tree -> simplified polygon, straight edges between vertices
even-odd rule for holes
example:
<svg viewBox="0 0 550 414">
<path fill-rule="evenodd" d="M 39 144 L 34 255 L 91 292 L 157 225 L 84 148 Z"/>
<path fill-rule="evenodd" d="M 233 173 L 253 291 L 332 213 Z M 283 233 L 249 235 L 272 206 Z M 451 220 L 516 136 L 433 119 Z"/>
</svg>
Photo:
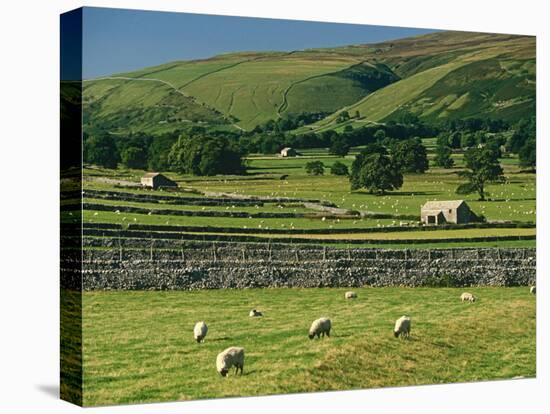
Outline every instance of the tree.
<svg viewBox="0 0 550 414">
<path fill-rule="evenodd" d="M 397 123 L 398 123 L 406 125 L 412 125 L 419 124 L 420 122 L 419 117 L 415 115 L 410 112 L 406 111 L 403 111 L 397 118 Z"/>
<path fill-rule="evenodd" d="M 238 148 L 223 137 L 201 136 L 193 136 L 181 135 L 172 147 L 168 156 L 168 161 L 171 169 L 182 174 L 190 174 L 202 176 L 206 175 L 227 174 L 242 174 L 245 170 L 242 155 Z"/>
<path fill-rule="evenodd" d="M 479 195 L 479 200 L 484 201 L 487 194 L 485 191 L 485 184 L 492 182 L 504 182 L 503 170 L 499 163 L 497 153 L 489 148 L 473 148 L 465 152 L 464 159 L 467 170 L 459 172 L 459 176 L 467 179 L 468 181 L 458 186 L 456 190 L 457 194 L 469 194 L 477 192 Z"/>
<path fill-rule="evenodd" d="M 439 146 L 450 146 L 449 139 L 449 134 L 445 132 L 441 132 L 437 137 L 436 141 L 436 145 Z"/>
<path fill-rule="evenodd" d="M 354 129 L 352 125 L 346 125 L 343 130 L 344 133 L 349 133 L 353 131 Z"/>
<path fill-rule="evenodd" d="M 443 168 L 447 169 L 451 168 L 454 164 L 454 160 L 451 158 L 452 150 L 448 145 L 438 145 L 436 148 L 435 164 Z"/>
<path fill-rule="evenodd" d="M 460 146 L 465 149 L 470 148 L 476 145 L 476 139 L 474 134 L 468 133 L 463 133 L 461 137 L 461 139 Z"/>
<path fill-rule="evenodd" d="M 168 156 L 172 147 L 178 138 L 176 134 L 170 134 L 161 135 L 154 138 L 149 147 L 148 154 L 148 169 L 154 171 L 162 171 L 167 170 L 171 167 L 168 161 Z"/>
<path fill-rule="evenodd" d="M 362 188 L 366 188 L 371 193 L 378 193 L 383 194 L 387 191 L 397 189 L 401 187 L 403 183 L 403 176 L 399 168 L 387 154 L 387 151 L 369 151 L 367 147 L 357 156 L 352 165 L 352 171 L 350 177 L 351 189 L 354 190 Z"/>
<path fill-rule="evenodd" d="M 280 149 L 284 147 L 284 137 L 277 135 L 269 135 L 265 137 L 264 136 L 260 144 L 260 149 L 263 154 L 271 154 L 276 153 L 280 151 Z"/>
<path fill-rule="evenodd" d="M 449 146 L 452 148 L 457 149 L 461 147 L 462 138 L 462 134 L 460 132 L 456 131 L 449 135 L 448 140 Z"/>
<path fill-rule="evenodd" d="M 349 115 L 348 111 L 343 111 L 339 113 L 337 120 L 338 123 L 341 123 L 346 121 L 350 119 L 350 115 Z"/>
<path fill-rule="evenodd" d="M 374 133 L 374 137 L 377 142 L 382 141 L 386 136 L 386 134 L 384 130 L 383 129 L 379 129 Z"/>
<path fill-rule="evenodd" d="M 528 119 L 521 119 L 515 127 L 515 131 L 508 141 L 507 146 L 509 151 L 515 153 L 519 154 L 519 152 L 525 144 L 529 139 L 535 139 L 536 135 L 536 117 L 532 117 Z"/>
<path fill-rule="evenodd" d="M 323 175 L 324 173 L 324 164 L 320 161 L 313 161 L 306 163 L 305 167 L 306 171 L 309 175 Z"/>
<path fill-rule="evenodd" d="M 392 154 L 392 158 L 402 171 L 414 173 L 424 173 L 429 167 L 427 156 L 426 148 L 418 137 L 407 140 L 398 142 L 394 147 Z"/>
<path fill-rule="evenodd" d="M 536 139 L 528 139 L 525 143 L 519 152 L 519 156 L 520 166 L 535 169 L 536 167 Z"/>
<path fill-rule="evenodd" d="M 103 133 L 90 137 L 85 141 L 84 148 L 84 161 L 89 163 L 98 165 L 107 168 L 116 168 L 120 158 L 114 138 L 107 133 Z"/>
<path fill-rule="evenodd" d="M 345 139 L 340 136 L 337 136 L 333 141 L 331 146 L 329 150 L 329 153 L 335 155 L 343 157 L 348 154 L 350 149 L 350 145 L 347 143 Z"/>
<path fill-rule="evenodd" d="M 147 154 L 146 150 L 140 147 L 130 146 L 123 150 L 121 157 L 122 164 L 129 168 L 140 169 L 145 169 L 147 166 Z"/>
<path fill-rule="evenodd" d="M 342 176 L 346 176 L 349 175 L 348 167 L 344 164 L 342 162 L 336 161 L 331 167 L 330 171 L 332 175 Z"/>
</svg>

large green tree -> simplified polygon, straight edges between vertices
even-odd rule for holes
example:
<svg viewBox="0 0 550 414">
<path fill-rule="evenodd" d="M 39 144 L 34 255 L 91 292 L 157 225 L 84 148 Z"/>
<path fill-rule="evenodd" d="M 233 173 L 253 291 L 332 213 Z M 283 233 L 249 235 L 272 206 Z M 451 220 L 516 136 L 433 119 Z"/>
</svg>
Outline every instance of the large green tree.
<svg viewBox="0 0 550 414">
<path fill-rule="evenodd" d="M 190 174 L 202 176 L 206 175 L 227 174 L 242 174 L 245 170 L 241 152 L 231 143 L 226 138 L 203 135 L 193 136 L 181 135 L 172 147 L 168 156 L 168 161 L 171 169 L 182 174 Z"/>
<path fill-rule="evenodd" d="M 85 162 L 101 166 L 107 168 L 116 168 L 120 158 L 116 143 L 113 137 L 107 133 L 100 133 L 85 139 L 84 144 L 83 157 Z"/>
<path fill-rule="evenodd" d="M 507 144 L 507 147 L 510 152 L 517 153 L 519 154 L 520 151 L 528 140 L 535 139 L 536 135 L 536 117 L 532 117 L 528 119 L 523 119 L 518 122 L 514 128 L 514 133 L 510 137 Z"/>
<path fill-rule="evenodd" d="M 347 155 L 349 153 L 350 147 L 350 146 L 343 137 L 339 136 L 338 137 L 334 139 L 329 150 L 329 153 L 335 155 L 343 157 Z"/>
<path fill-rule="evenodd" d="M 129 168 L 141 169 L 145 169 L 147 166 L 147 153 L 145 149 L 141 147 L 129 146 L 122 151 L 121 158 L 122 164 Z"/>
<path fill-rule="evenodd" d="M 368 145 L 361 153 L 357 155 L 352 165 L 352 171 L 350 177 L 351 189 L 354 190 L 362 188 L 366 188 L 371 193 L 383 194 L 387 191 L 395 190 L 401 187 L 403 183 L 403 176 L 397 164 L 389 156 L 385 148 L 378 145 Z"/>
<path fill-rule="evenodd" d="M 459 185 L 456 191 L 459 194 L 465 194 L 478 193 L 481 201 L 485 200 L 486 193 L 485 189 L 486 183 L 495 183 L 504 182 L 503 170 L 499 162 L 497 153 L 490 148 L 473 148 L 465 152 L 464 159 L 466 170 L 459 172 L 459 175 L 467 180 L 467 182 Z"/>
<path fill-rule="evenodd" d="M 426 147 L 422 143 L 420 138 L 414 138 L 398 142 L 394 147 L 392 154 L 393 159 L 403 172 L 419 173 L 423 173 L 428 169 L 429 165 L 427 157 Z"/>
<path fill-rule="evenodd" d="M 447 169 L 452 167 L 454 164 L 454 160 L 451 158 L 452 150 L 449 145 L 444 145 L 438 144 L 436 148 L 436 152 L 434 161 L 437 166 Z"/>
<path fill-rule="evenodd" d="M 176 134 L 164 134 L 154 138 L 148 150 L 148 168 L 153 171 L 162 171 L 170 169 L 170 165 L 168 159 L 169 154 L 172 147 L 178 138 Z"/>
<path fill-rule="evenodd" d="M 536 167 L 536 139 L 528 139 L 520 150 L 519 155 L 520 166 L 535 169 Z"/>
</svg>

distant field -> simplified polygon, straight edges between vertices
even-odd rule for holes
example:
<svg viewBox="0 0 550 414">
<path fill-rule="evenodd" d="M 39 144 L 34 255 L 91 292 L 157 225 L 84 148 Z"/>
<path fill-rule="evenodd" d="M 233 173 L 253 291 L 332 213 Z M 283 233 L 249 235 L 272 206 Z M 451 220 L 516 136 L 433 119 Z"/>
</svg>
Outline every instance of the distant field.
<svg viewBox="0 0 550 414">
<path fill-rule="evenodd" d="M 440 230 L 398 233 L 362 233 L 346 234 L 346 229 L 368 229 L 417 225 L 421 206 L 428 200 L 442 200 L 465 199 L 476 214 L 483 215 L 488 221 L 509 221 L 531 223 L 536 222 L 536 175 L 521 171 L 516 157 L 501 159 L 507 180 L 505 184 L 488 185 L 489 199 L 482 202 L 477 200 L 477 195 L 458 196 L 455 191 L 461 180 L 457 173 L 463 166 L 463 153 L 454 153 L 455 168 L 447 170 L 432 166 L 425 174 L 405 174 L 403 188 L 382 196 L 369 194 L 364 191 L 350 192 L 348 178 L 330 175 L 329 168 L 336 161 L 343 162 L 350 167 L 359 148 L 353 148 L 347 157 L 330 156 L 326 148 L 301 150 L 303 156 L 291 158 L 257 154 L 247 158 L 247 175 L 206 177 L 186 176 L 170 173 L 166 174 L 179 183 L 178 191 L 154 191 L 133 187 L 119 187 L 117 182 L 138 184 L 143 171 L 122 169 L 115 170 L 85 168 L 85 190 L 106 190 L 133 194 L 190 197 L 199 200 L 204 197 L 203 192 L 215 197 L 222 197 L 222 193 L 273 198 L 291 198 L 292 202 L 265 202 L 260 206 L 247 206 L 227 204 L 203 206 L 191 204 L 174 204 L 167 200 L 153 203 L 142 200 L 122 201 L 86 197 L 85 202 L 110 206 L 113 211 L 101 211 L 91 207 L 83 212 L 84 223 L 110 223 L 123 225 L 137 224 L 196 226 L 210 227 L 204 234 L 224 234 L 225 227 L 262 230 L 256 236 L 271 239 L 291 237 L 303 238 L 302 234 L 291 236 L 274 234 L 271 230 L 300 229 L 323 229 L 332 232 L 342 228 L 342 233 L 307 235 L 308 240 L 328 241 L 353 240 L 395 240 L 393 247 L 407 247 L 405 240 L 420 239 L 430 240 L 424 247 L 433 247 L 434 240 L 440 240 L 438 247 L 459 247 L 456 241 L 445 241 L 452 238 L 461 238 L 464 247 L 486 246 L 518 247 L 535 246 L 535 240 L 468 241 L 479 237 L 535 236 L 535 229 L 492 229 Z M 327 201 L 340 208 L 366 213 L 365 217 L 322 217 L 327 214 L 307 207 L 300 201 L 309 199 Z M 312 176 L 305 174 L 305 164 L 313 159 L 322 161 L 326 168 L 324 176 Z M 213 217 L 176 215 L 180 210 L 199 214 L 203 212 L 236 213 L 251 216 L 245 217 Z M 277 218 L 253 217 L 257 213 L 307 214 L 308 217 Z M 117 208 L 138 207 L 142 213 L 116 212 Z M 432 157 L 434 138 L 424 140 Z M 156 214 L 154 210 L 166 210 L 175 214 Z M 64 213 L 63 220 L 70 221 L 77 218 Z M 220 227 L 219 233 L 212 233 L 212 227 Z M 385 215 L 382 219 L 369 215 Z"/>
<path fill-rule="evenodd" d="M 185 292 L 98 292 L 83 294 L 84 378 L 85 406 L 251 395 L 489 380 L 535 375 L 535 297 L 529 294 L 528 288 L 473 288 L 469 290 L 480 298 L 475 304 L 462 304 L 459 299 L 462 290 L 449 288 L 356 288 L 359 298 L 354 301 L 344 301 L 344 289 L 276 289 L 220 290 Z M 215 371 L 215 355 L 229 346 L 244 346 L 246 353 L 244 376 L 221 378 Z M 334 323 L 331 338 L 310 341 L 306 334 L 311 321 L 321 316 L 329 316 Z M 412 337 L 409 341 L 392 338 L 393 322 L 404 313 L 413 318 Z M 192 336 L 193 324 L 199 320 L 207 321 L 209 332 L 203 345 L 195 343 Z M 266 315 L 262 318 L 248 318 L 248 311 L 253 308 L 261 309 Z"/>
</svg>

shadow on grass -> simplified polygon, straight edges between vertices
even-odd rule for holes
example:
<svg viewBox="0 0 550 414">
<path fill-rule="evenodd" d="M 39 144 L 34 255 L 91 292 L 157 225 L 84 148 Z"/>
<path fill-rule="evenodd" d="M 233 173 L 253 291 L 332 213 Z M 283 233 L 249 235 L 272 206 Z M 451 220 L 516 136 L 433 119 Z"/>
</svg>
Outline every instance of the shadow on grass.
<svg viewBox="0 0 550 414">
<path fill-rule="evenodd" d="M 210 342 L 216 342 L 225 341 L 231 339 L 230 337 L 220 337 L 216 338 L 213 338 L 208 341 Z"/>
</svg>

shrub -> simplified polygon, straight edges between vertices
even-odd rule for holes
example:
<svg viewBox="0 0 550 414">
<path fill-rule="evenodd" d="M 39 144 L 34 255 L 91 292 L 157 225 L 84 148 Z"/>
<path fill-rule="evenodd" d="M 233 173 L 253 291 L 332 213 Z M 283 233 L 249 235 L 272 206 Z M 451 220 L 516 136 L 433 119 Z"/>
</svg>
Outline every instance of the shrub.
<svg viewBox="0 0 550 414">
<path fill-rule="evenodd" d="M 332 175 L 342 176 L 346 176 L 349 175 L 348 167 L 344 164 L 342 162 L 336 161 L 331 167 L 330 171 Z"/>
<path fill-rule="evenodd" d="M 320 161 L 312 161 L 307 163 L 306 164 L 305 169 L 308 174 L 311 175 L 323 175 L 324 173 L 324 164 Z"/>
</svg>

